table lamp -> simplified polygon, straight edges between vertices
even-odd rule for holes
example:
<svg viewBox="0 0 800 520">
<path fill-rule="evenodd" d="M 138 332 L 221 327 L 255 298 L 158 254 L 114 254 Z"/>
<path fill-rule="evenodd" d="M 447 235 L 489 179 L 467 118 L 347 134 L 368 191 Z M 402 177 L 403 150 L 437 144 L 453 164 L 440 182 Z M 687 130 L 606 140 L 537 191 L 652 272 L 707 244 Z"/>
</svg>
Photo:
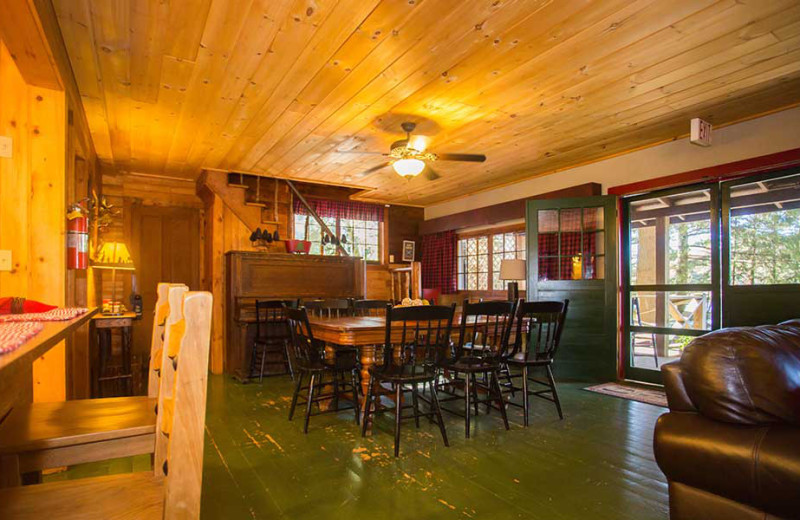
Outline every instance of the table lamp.
<svg viewBox="0 0 800 520">
<path fill-rule="evenodd" d="M 112 297 L 110 309 L 107 312 L 104 308 L 103 314 L 108 315 L 122 315 L 121 305 L 117 306 L 116 295 L 116 270 L 134 271 L 135 267 L 127 247 L 123 242 L 104 242 L 100 248 L 91 266 L 100 269 L 110 269 L 112 272 Z"/>
<path fill-rule="evenodd" d="M 499 278 L 502 280 L 508 280 L 508 297 L 509 301 L 516 301 L 519 297 L 518 281 L 526 279 L 526 261 L 522 259 L 503 259 L 501 262 Z"/>
</svg>

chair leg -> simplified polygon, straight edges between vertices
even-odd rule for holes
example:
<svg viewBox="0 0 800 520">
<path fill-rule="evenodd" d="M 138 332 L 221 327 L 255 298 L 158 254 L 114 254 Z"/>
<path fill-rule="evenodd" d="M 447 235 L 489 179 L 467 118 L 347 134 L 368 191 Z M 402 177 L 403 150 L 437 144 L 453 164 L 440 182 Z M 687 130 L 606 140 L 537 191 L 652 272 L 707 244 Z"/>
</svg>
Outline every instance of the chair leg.
<svg viewBox="0 0 800 520">
<path fill-rule="evenodd" d="M 303 432 L 305 434 L 307 434 L 309 421 L 311 413 L 312 406 L 314 398 L 315 382 L 318 375 L 313 373 L 312 372 L 309 385 L 308 400 L 306 410 Z"/>
<path fill-rule="evenodd" d="M 525 365 L 523 365 L 522 370 L 523 397 L 524 425 L 526 428 L 529 424 L 529 390 L 528 371 L 528 367 Z"/>
<path fill-rule="evenodd" d="M 546 367 L 547 374 L 550 384 L 552 391 L 555 404 L 558 412 L 559 418 L 563 420 L 563 415 L 561 406 L 557 391 L 556 385 L 551 368 L 548 364 Z"/>
<path fill-rule="evenodd" d="M 399 456 L 400 431 L 401 429 L 402 407 L 402 385 L 397 383 L 396 388 L 396 394 L 395 423 L 395 435 L 394 452 L 395 458 Z"/>
<path fill-rule="evenodd" d="M 499 370 L 491 373 L 491 381 L 492 385 L 491 388 L 494 388 L 496 392 L 496 397 L 504 424 L 506 430 L 510 430 L 505 404 L 503 399 L 502 392 L 499 382 Z"/>
<path fill-rule="evenodd" d="M 361 411 L 359 399 L 359 386 L 357 382 L 356 370 L 351 371 L 351 383 L 353 395 L 353 400 L 355 416 L 355 421 L 357 425 L 360 424 L 360 417 Z"/>
<path fill-rule="evenodd" d="M 444 443 L 445 447 L 449 447 L 449 444 L 444 423 L 440 405 L 438 398 L 437 392 L 435 386 L 433 386 L 431 396 L 431 402 L 437 417 L 437 420 Z"/>
<path fill-rule="evenodd" d="M 284 339 L 284 346 L 286 361 L 291 379 L 294 380 L 295 378 L 295 374 L 294 369 L 291 358 L 289 348 L 289 342 Z"/>
<path fill-rule="evenodd" d="M 513 382 L 511 375 L 510 368 L 508 364 L 504 364 L 503 367 L 503 372 L 510 389 L 511 397 L 514 398 L 515 396 L 515 392 Z"/>
<path fill-rule="evenodd" d="M 263 345 L 261 351 L 261 359 L 260 368 L 259 379 L 259 383 L 263 382 L 263 378 L 265 362 L 266 354 L 266 345 Z"/>
<path fill-rule="evenodd" d="M 413 408 L 415 423 L 416 428 L 419 428 L 420 424 L 419 419 L 419 408 L 418 389 L 416 383 L 412 383 L 412 398 Z"/>
<path fill-rule="evenodd" d="M 479 414 L 479 407 L 477 387 L 478 387 L 477 383 L 477 379 L 475 374 L 470 374 L 472 375 L 467 376 L 472 378 L 472 390 L 473 394 L 472 397 L 475 414 L 477 417 Z"/>
<path fill-rule="evenodd" d="M 362 437 L 366 436 L 369 420 L 370 409 L 373 403 L 373 388 L 375 384 L 375 380 L 373 376 L 368 387 L 364 409 L 364 415 L 362 418 Z"/>
<path fill-rule="evenodd" d="M 298 398 L 302 383 L 303 374 L 302 372 L 298 374 L 290 408 L 289 417 L 289 421 L 291 421 L 293 417 L 295 410 Z"/>
<path fill-rule="evenodd" d="M 332 406 L 334 410 L 339 411 L 339 382 L 341 375 L 339 372 L 332 373 L 333 393 Z"/>
<path fill-rule="evenodd" d="M 471 404 L 472 389 L 471 386 L 471 375 L 467 374 L 465 378 L 465 437 L 468 438 L 470 437 L 470 426 Z"/>
</svg>

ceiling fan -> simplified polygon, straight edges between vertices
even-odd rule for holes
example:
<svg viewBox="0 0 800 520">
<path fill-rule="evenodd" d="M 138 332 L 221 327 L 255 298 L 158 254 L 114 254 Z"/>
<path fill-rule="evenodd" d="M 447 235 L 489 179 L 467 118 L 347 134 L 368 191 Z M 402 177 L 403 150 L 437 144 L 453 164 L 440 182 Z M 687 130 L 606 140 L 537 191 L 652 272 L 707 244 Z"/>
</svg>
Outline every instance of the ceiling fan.
<svg viewBox="0 0 800 520">
<path fill-rule="evenodd" d="M 416 124 L 412 122 L 402 122 L 401 127 L 406 133 L 406 138 L 392 143 L 389 153 L 354 151 L 336 151 L 340 153 L 377 154 L 389 157 L 389 161 L 363 171 L 357 176 L 362 177 L 391 165 L 395 172 L 401 176 L 409 179 L 418 175 L 425 170 L 427 180 L 437 180 L 440 176 L 429 164 L 438 160 L 448 161 L 481 162 L 486 161 L 486 156 L 482 154 L 447 153 L 437 154 L 425 150 L 424 140 L 418 139 L 412 142 L 411 133 L 416 129 Z"/>
</svg>

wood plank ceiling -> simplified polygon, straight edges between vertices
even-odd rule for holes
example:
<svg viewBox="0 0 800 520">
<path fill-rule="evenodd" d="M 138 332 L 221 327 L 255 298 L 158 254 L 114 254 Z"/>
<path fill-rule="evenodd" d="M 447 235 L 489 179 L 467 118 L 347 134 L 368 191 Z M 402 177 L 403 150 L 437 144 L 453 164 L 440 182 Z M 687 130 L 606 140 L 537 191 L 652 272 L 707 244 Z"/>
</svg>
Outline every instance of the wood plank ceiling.
<svg viewBox="0 0 800 520">
<path fill-rule="evenodd" d="M 428 204 L 681 136 L 687 133 L 689 117 L 700 116 L 720 125 L 796 104 L 800 101 L 800 0 L 53 0 L 85 106 L 99 158 L 118 170 L 194 178 L 204 166 L 375 188 L 365 197 L 395 203 Z M 386 160 L 379 155 L 338 153 L 343 150 L 387 151 L 391 142 L 402 137 L 401 121 L 417 121 L 431 151 L 486 153 L 485 164 L 436 162 L 439 180 L 403 180 L 388 168 L 365 176 L 363 171 Z"/>
</svg>

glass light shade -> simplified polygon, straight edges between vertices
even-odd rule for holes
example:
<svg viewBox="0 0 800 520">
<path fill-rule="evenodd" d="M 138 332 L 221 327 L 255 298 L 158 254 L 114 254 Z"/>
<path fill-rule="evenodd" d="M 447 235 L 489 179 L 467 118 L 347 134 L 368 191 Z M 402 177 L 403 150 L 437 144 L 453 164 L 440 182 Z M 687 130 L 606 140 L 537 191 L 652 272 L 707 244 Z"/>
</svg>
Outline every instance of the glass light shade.
<svg viewBox="0 0 800 520">
<path fill-rule="evenodd" d="M 425 163 L 419 159 L 401 159 L 394 162 L 392 166 L 396 173 L 403 177 L 413 177 L 420 174 L 425 167 Z"/>
</svg>

